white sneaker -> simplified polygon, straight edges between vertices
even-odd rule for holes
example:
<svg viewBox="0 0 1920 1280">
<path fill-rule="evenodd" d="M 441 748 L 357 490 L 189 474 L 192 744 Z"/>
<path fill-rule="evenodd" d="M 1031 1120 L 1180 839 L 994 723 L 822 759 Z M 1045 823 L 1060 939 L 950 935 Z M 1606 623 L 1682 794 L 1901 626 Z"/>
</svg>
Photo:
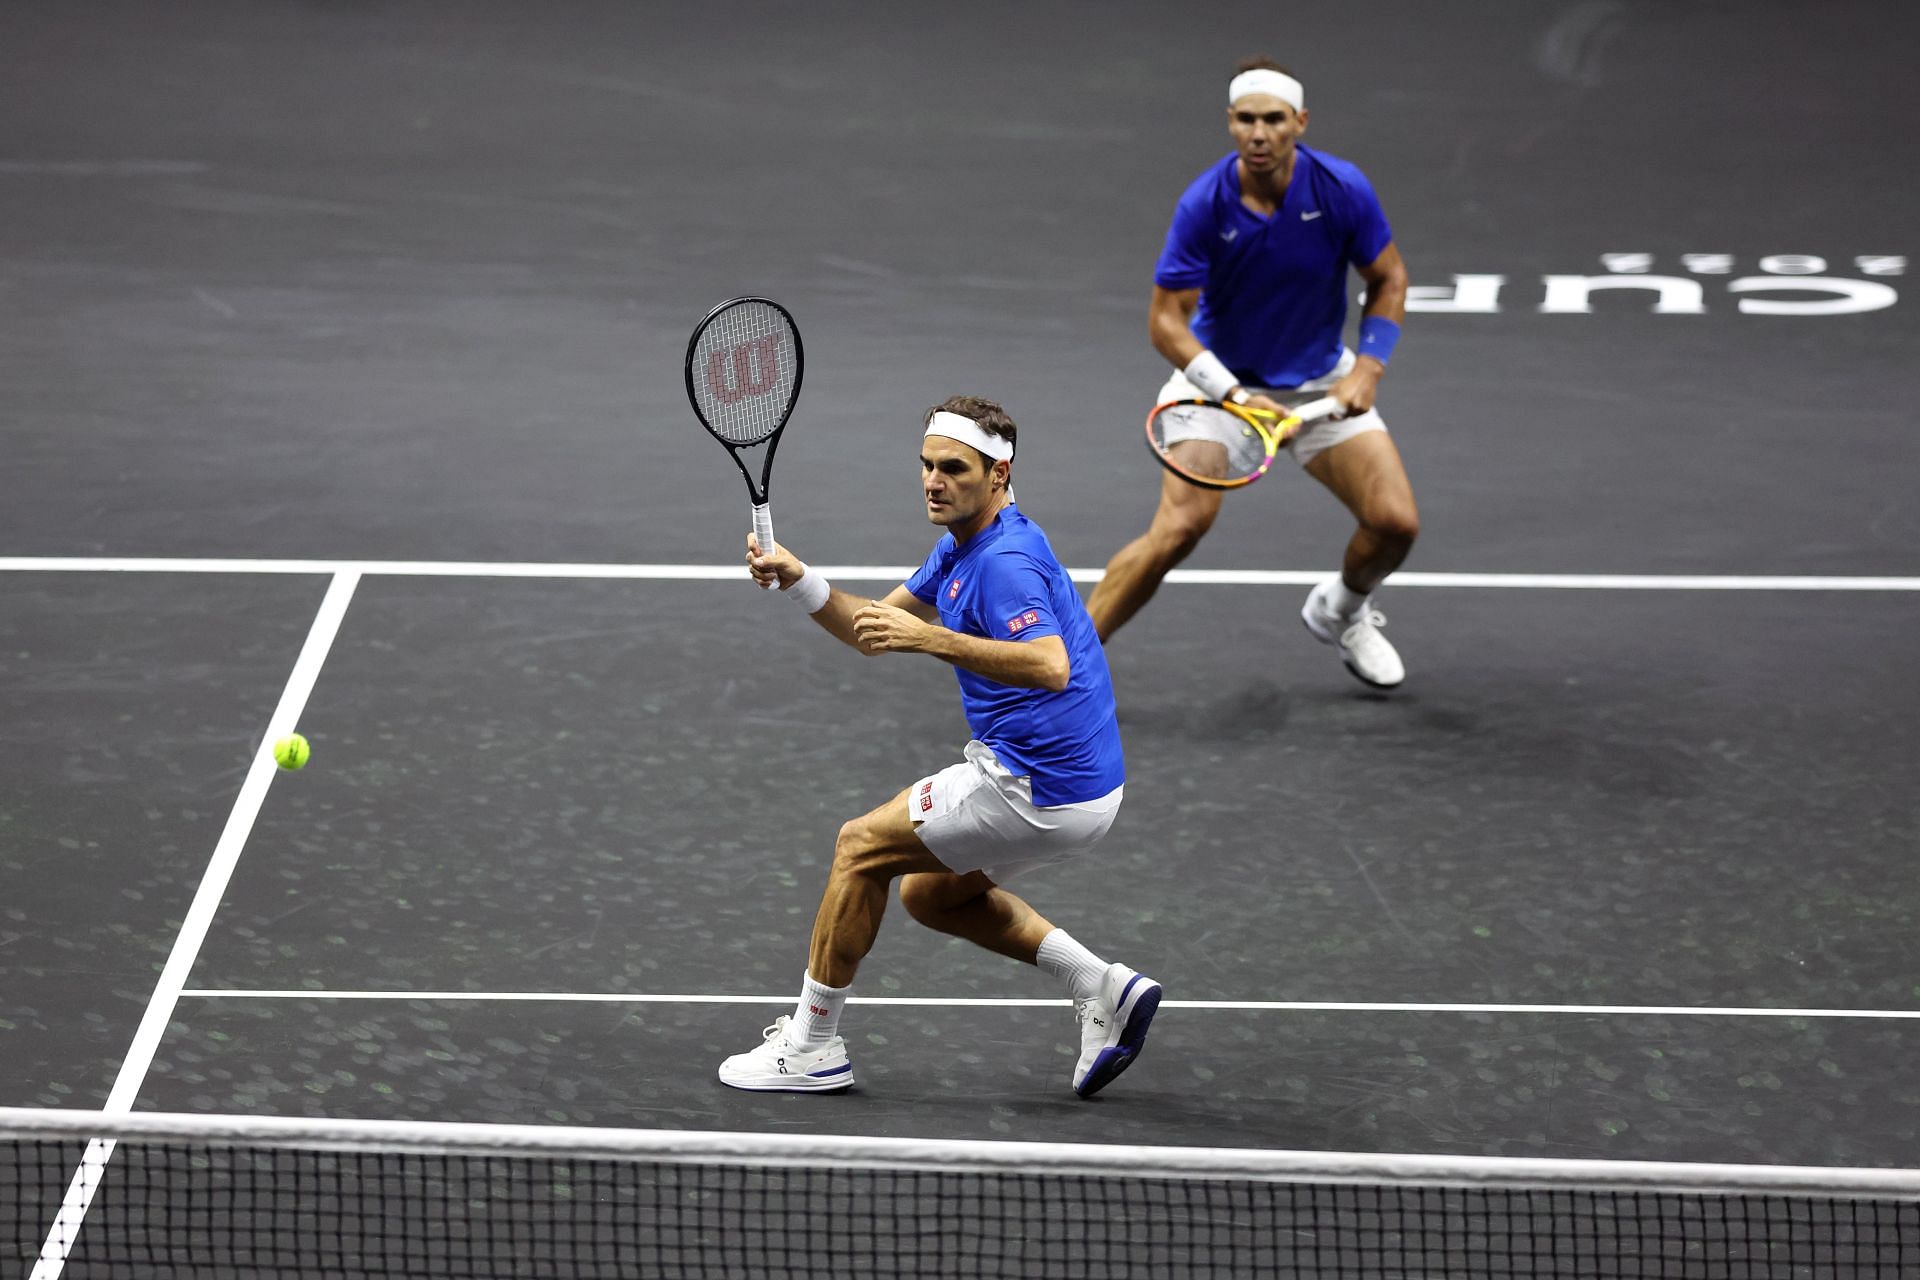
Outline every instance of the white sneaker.
<svg viewBox="0 0 1920 1280">
<path fill-rule="evenodd" d="M 1307 628 L 1316 638 L 1339 649 L 1345 664 L 1356 678 L 1373 687 L 1385 689 L 1396 687 L 1405 680 L 1405 668 L 1396 650 L 1380 631 L 1386 624 L 1386 616 L 1366 603 L 1353 618 L 1340 618 L 1325 602 L 1331 586 L 1331 580 L 1315 587 L 1302 607 L 1302 618 Z"/>
<path fill-rule="evenodd" d="M 1109 965 L 1097 996 L 1076 1002 L 1076 1013 L 1081 1023 L 1082 1051 L 1073 1076 L 1074 1092 L 1084 1098 L 1097 1093 L 1131 1065 L 1141 1050 L 1163 994 L 1160 984 L 1119 963 Z"/>
<path fill-rule="evenodd" d="M 816 1048 L 798 1048 L 789 1037 L 790 1017 L 783 1015 L 763 1031 L 764 1043 L 749 1052 L 729 1057 L 721 1064 L 718 1075 L 721 1082 L 737 1089 L 760 1091 L 832 1091 L 849 1088 L 855 1081 L 843 1038 L 836 1036 Z"/>
</svg>

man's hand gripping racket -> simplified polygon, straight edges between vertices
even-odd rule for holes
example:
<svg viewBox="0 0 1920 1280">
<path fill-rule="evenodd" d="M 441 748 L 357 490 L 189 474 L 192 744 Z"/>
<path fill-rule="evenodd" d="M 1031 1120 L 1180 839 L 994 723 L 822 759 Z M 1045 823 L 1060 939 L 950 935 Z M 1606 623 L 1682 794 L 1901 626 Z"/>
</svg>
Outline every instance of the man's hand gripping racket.
<svg viewBox="0 0 1920 1280">
<path fill-rule="evenodd" d="M 770 552 L 760 547 L 758 530 L 747 535 L 746 561 L 750 575 L 756 584 L 764 590 L 786 590 L 795 584 L 807 572 L 807 566 L 783 546 L 777 546 Z"/>
<path fill-rule="evenodd" d="M 1156 406 L 1145 423 L 1148 443 L 1158 461 L 1168 470 L 1193 485 L 1222 491 L 1251 484 L 1268 471 L 1281 447 L 1306 424 L 1344 415 L 1343 402 L 1330 396 L 1299 405 L 1285 414 L 1262 408 L 1195 399 L 1173 401 Z"/>
<path fill-rule="evenodd" d="M 752 527 L 761 553 L 771 555 L 776 548 L 768 498 L 771 465 L 777 444 L 798 398 L 803 372 L 803 347 L 791 314 L 778 304 L 760 297 L 741 297 L 724 302 L 708 313 L 696 327 L 688 345 L 685 374 L 689 400 L 702 425 L 726 447 L 746 480 L 752 505 Z M 742 455 L 742 450 L 764 445 L 765 451 L 757 482 Z"/>
</svg>

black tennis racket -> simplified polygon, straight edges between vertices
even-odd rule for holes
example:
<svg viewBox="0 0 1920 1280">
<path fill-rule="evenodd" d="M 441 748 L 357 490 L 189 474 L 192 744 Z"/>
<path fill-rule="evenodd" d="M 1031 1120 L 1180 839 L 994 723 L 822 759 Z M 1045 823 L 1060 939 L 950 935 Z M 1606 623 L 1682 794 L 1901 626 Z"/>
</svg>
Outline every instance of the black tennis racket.
<svg viewBox="0 0 1920 1280">
<path fill-rule="evenodd" d="M 727 448 L 746 480 L 752 504 L 752 525 L 762 555 L 771 554 L 775 546 L 768 496 L 771 465 L 776 447 L 798 397 L 803 373 L 803 349 L 798 329 L 787 309 L 763 297 L 740 297 L 722 303 L 707 314 L 694 329 L 687 351 L 685 374 L 690 403 L 703 426 Z M 757 482 L 742 454 L 744 450 L 764 445 L 765 451 Z"/>
</svg>

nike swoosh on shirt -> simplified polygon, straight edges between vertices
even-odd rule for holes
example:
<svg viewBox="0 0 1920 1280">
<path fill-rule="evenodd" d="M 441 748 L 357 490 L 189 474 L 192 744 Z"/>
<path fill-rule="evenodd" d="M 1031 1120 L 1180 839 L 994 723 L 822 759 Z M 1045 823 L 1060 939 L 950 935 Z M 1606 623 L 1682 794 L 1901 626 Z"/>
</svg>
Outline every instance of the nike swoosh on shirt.
<svg viewBox="0 0 1920 1280">
<path fill-rule="evenodd" d="M 1223 241 L 1230 242 L 1237 238 L 1238 233 L 1238 229 L 1230 229 L 1220 233 L 1220 237 Z"/>
<path fill-rule="evenodd" d="M 1310 221 L 1318 218 L 1322 216 L 1323 211 L 1302 211 L 1301 218 L 1302 221 Z"/>
</svg>

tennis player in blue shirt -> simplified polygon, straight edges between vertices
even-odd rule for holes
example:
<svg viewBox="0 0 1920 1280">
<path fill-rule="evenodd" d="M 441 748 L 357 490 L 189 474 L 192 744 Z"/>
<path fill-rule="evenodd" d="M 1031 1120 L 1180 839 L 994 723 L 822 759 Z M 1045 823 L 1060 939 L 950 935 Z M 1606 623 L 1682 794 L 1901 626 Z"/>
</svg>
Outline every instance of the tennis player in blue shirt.
<svg viewBox="0 0 1920 1280">
<path fill-rule="evenodd" d="M 999 405 L 973 397 L 955 397 L 927 412 L 921 447 L 922 486 L 929 521 L 948 530 L 918 571 L 878 603 L 835 588 L 781 546 L 764 555 L 750 534 L 747 561 L 762 588 L 778 587 L 829 633 L 866 654 L 926 653 L 954 665 L 970 732 L 963 760 L 925 778 L 839 830 L 796 1010 L 766 1029 L 761 1046 L 722 1062 L 718 1077 L 736 1089 L 827 1092 L 854 1084 L 851 1062 L 836 1026 L 857 968 L 876 938 L 893 880 L 907 911 L 923 924 L 1040 968 L 1063 980 L 1074 998 L 1083 1037 L 1072 1086 L 1083 1097 L 1098 1092 L 1136 1059 L 1160 1000 L 1160 985 L 1127 967 L 1101 959 L 1002 886 L 1008 878 L 1089 850 L 1106 834 L 1122 802 L 1124 764 L 1109 673 L 1091 621 L 1044 534 L 1014 506 L 1010 475 L 1018 430 Z"/>
<path fill-rule="evenodd" d="M 1358 520 L 1339 573 L 1314 587 L 1302 610 L 1303 621 L 1315 637 L 1337 648 L 1353 674 L 1372 687 L 1391 688 L 1405 679 L 1403 662 L 1381 632 L 1385 619 L 1370 603 L 1371 594 L 1407 555 L 1418 533 L 1418 512 L 1402 460 L 1375 406 L 1377 389 L 1399 335 L 1407 290 L 1407 273 L 1371 184 L 1355 165 L 1299 144 L 1309 122 L 1301 82 L 1269 59 L 1244 62 L 1229 86 L 1228 126 L 1236 149 L 1197 178 L 1180 198 L 1156 271 L 1149 318 L 1152 345 L 1177 368 L 1157 400 L 1203 398 L 1273 409 L 1328 394 L 1345 404 L 1345 416 L 1308 425 L 1287 445 L 1297 462 L 1341 501 Z M 1166 474 L 1150 529 L 1115 554 L 1087 604 L 1103 642 L 1148 601 L 1167 572 L 1191 552 L 1216 519 L 1222 495 Z M 1349 266 L 1366 284 L 1357 354 L 1343 345 Z"/>
</svg>

